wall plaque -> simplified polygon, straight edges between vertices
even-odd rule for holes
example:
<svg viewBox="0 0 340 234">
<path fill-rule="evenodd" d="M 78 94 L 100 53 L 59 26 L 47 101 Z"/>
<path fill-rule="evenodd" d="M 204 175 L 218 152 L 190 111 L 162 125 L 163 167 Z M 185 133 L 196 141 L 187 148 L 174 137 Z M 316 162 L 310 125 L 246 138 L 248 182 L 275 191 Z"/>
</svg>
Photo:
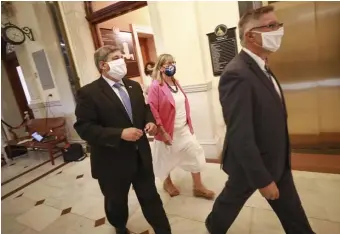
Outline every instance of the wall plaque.
<svg viewBox="0 0 340 234">
<path fill-rule="evenodd" d="M 225 67 L 238 53 L 236 35 L 236 27 L 228 29 L 225 25 L 220 25 L 216 27 L 215 32 L 207 34 L 209 42 L 210 52 L 212 64 L 213 72 L 213 76 L 220 76 L 222 73 Z"/>
</svg>

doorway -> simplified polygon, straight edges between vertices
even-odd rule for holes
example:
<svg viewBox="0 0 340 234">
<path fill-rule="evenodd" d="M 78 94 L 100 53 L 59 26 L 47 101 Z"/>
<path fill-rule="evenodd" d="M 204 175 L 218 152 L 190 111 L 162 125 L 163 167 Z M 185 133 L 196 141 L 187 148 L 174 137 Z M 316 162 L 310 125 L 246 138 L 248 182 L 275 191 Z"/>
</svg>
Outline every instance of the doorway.
<svg viewBox="0 0 340 234">
<path fill-rule="evenodd" d="M 29 106 L 30 99 L 30 95 L 22 72 L 21 67 L 17 59 L 15 52 L 12 52 L 7 54 L 3 60 L 3 64 L 8 77 L 9 83 L 14 95 L 17 106 L 18 106 L 21 118 L 23 120 L 25 116 L 25 112 L 27 111 L 30 117 L 30 118 L 34 118 L 33 112 Z M 9 124 L 14 124 L 14 126 L 21 123 L 11 123 Z M 8 88 L 3 86 L 2 86 L 2 88 Z"/>
<path fill-rule="evenodd" d="M 149 62 L 155 62 L 157 58 L 156 50 L 155 46 L 154 37 L 152 34 L 138 33 L 138 39 L 140 47 L 143 63 L 143 67 Z"/>
<path fill-rule="evenodd" d="M 151 82 L 150 77 L 146 77 L 144 70 L 145 66 L 148 62 L 156 62 L 157 56 L 155 42 L 148 9 L 147 2 L 130 2 L 120 1 L 118 2 L 107 2 L 103 3 L 99 2 L 84 2 L 87 15 L 87 19 L 89 22 L 95 47 L 97 49 L 102 46 L 107 45 L 112 45 L 116 46 L 122 45 L 123 49 L 123 55 L 126 61 L 127 67 L 127 78 L 131 79 L 140 83 L 143 88 Z"/>
</svg>

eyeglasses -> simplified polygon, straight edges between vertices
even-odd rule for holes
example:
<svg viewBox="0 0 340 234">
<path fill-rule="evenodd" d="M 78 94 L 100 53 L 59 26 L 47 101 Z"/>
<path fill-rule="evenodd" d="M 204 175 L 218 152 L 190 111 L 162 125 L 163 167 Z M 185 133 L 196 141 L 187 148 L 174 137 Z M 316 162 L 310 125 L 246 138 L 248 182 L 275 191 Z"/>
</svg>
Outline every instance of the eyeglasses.
<svg viewBox="0 0 340 234">
<path fill-rule="evenodd" d="M 169 62 L 163 65 L 162 67 L 166 68 L 172 65 L 176 65 L 176 63 L 174 60 L 173 62 Z"/>
<path fill-rule="evenodd" d="M 255 29 L 268 28 L 266 29 L 276 30 L 282 27 L 283 27 L 283 23 L 272 23 L 267 25 L 255 27 L 250 30 L 250 31 Z"/>
</svg>

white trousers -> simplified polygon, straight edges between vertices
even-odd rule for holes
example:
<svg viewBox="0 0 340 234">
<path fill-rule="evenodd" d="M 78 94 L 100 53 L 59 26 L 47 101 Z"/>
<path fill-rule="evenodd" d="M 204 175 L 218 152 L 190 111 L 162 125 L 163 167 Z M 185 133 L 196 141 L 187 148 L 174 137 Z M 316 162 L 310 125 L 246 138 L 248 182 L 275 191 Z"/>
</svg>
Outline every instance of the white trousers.
<svg viewBox="0 0 340 234">
<path fill-rule="evenodd" d="M 180 129 L 175 129 L 173 137 L 173 141 L 171 146 L 166 145 L 164 142 L 155 140 L 154 144 L 153 153 L 153 162 L 154 172 L 156 177 L 162 180 L 166 179 L 166 178 L 175 167 L 179 167 L 186 171 L 193 173 L 197 173 L 201 171 L 206 162 L 205 157 L 204 150 L 198 142 L 195 135 L 192 135 L 188 126 L 187 125 Z"/>
</svg>

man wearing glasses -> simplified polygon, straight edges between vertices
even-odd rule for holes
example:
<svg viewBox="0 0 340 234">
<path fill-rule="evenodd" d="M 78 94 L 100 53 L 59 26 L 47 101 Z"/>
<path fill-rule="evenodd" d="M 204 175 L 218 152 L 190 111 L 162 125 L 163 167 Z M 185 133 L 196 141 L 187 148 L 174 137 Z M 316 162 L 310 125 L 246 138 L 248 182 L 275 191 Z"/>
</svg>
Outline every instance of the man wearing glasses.
<svg viewBox="0 0 340 234">
<path fill-rule="evenodd" d="M 228 127 L 222 154 L 222 168 L 230 176 L 224 188 L 216 200 L 212 211 L 206 219 L 207 230 L 212 234 L 225 234 L 233 223 L 248 198 L 257 190 L 263 195 L 279 218 L 286 233 L 291 234 L 314 234 L 308 221 L 293 181 L 291 169 L 289 136 L 287 126 L 287 112 L 284 97 L 279 83 L 268 67 L 267 59 L 270 54 L 275 52 L 279 49 L 284 32 L 283 24 L 278 22 L 272 6 L 266 6 L 246 13 L 239 21 L 239 33 L 243 50 L 227 66 L 220 80 L 219 87 L 220 100 L 225 121 Z"/>
</svg>

